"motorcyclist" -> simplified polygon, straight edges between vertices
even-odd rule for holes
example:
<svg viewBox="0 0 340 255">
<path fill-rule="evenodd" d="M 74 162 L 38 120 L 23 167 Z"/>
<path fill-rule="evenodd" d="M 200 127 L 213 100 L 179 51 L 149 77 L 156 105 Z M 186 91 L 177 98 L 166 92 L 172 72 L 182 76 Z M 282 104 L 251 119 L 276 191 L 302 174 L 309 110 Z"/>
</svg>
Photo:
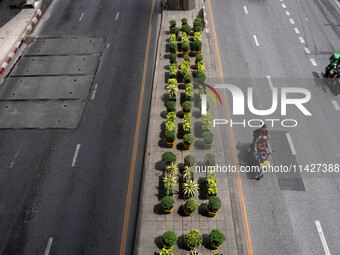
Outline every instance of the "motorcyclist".
<svg viewBox="0 0 340 255">
<path fill-rule="evenodd" d="M 272 154 L 272 150 L 267 136 L 263 135 L 256 139 L 253 145 L 253 157 L 255 158 L 258 153 L 264 152 L 268 155 Z"/>
<path fill-rule="evenodd" d="M 266 136 L 268 140 L 268 134 L 267 125 L 265 124 L 263 124 L 262 127 L 257 129 L 253 131 L 253 142 L 254 142 L 261 136 Z"/>
</svg>

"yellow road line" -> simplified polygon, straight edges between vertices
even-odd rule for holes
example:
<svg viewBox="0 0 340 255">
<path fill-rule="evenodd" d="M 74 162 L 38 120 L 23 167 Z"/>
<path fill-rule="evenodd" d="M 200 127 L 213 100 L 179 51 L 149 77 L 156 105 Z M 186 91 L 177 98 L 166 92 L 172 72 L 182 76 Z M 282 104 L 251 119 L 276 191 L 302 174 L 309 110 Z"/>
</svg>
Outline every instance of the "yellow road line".
<svg viewBox="0 0 340 255">
<path fill-rule="evenodd" d="M 237 171 L 237 183 L 240 200 L 240 203 L 245 234 L 246 240 L 247 245 L 248 255 L 253 255 L 253 254 L 250 235 L 247 217 L 245 203 L 243 194 L 242 185 L 241 179 L 239 171 Z M 209 10 L 213 34 L 215 45 L 218 64 L 219 72 L 219 74 L 222 80 L 222 84 L 224 81 L 221 61 L 220 57 L 215 28 L 214 22 L 210 0 L 208 0 Z M 236 150 L 232 128 L 228 126 L 229 133 L 231 141 L 231 145 L 233 154 L 233 159 L 237 170 L 239 170 Z M 230 124 L 230 114 L 229 107 L 227 101 L 227 95 L 225 89 L 223 91 L 223 99 L 224 99 L 226 103 L 224 104 L 228 121 Z"/>
<path fill-rule="evenodd" d="M 144 62 L 144 66 L 142 80 L 140 96 L 139 101 L 139 105 L 135 133 L 133 149 L 132 159 L 131 163 L 127 194 L 125 210 L 124 217 L 124 221 L 121 242 L 120 251 L 120 255 L 124 255 L 125 253 L 126 242 L 128 227 L 129 218 L 130 212 L 131 198 L 135 168 L 136 162 L 136 158 L 138 145 L 141 116 L 143 103 L 145 84 L 147 68 L 148 57 L 149 53 L 151 33 L 152 29 L 152 18 L 154 11 L 155 0 L 153 0 L 152 5 L 150 16 L 148 33 L 146 49 Z"/>
</svg>

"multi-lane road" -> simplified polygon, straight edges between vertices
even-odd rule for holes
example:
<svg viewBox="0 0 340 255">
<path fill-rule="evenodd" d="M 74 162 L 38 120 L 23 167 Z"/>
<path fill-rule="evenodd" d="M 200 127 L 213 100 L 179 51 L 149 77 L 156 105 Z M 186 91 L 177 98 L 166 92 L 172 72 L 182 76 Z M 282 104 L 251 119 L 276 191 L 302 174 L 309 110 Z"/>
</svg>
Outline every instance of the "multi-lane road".
<svg viewBox="0 0 340 255">
<path fill-rule="evenodd" d="M 154 59 L 159 19 L 159 4 L 153 5 L 153 1 L 89 1 L 71 0 L 63 1 L 55 0 L 39 23 L 34 35 L 39 38 L 56 38 L 67 37 L 88 38 L 93 37 L 104 39 L 103 51 L 85 104 L 78 129 L 69 130 L 57 129 L 35 130 L 0 130 L 0 137 L 0 176 L 0 254 L 45 254 L 105 254 L 119 254 L 123 232 L 126 242 L 125 254 L 132 254 L 133 243 L 147 124 L 152 83 Z M 126 215 L 126 202 L 131 204 L 130 215 Z M 131 196 L 127 196 L 129 183 L 132 188 Z M 135 172 L 130 178 L 131 168 Z M 148 59 L 145 58 L 148 45 Z M 58 46 L 65 49 L 65 44 Z M 68 70 L 66 63 L 63 69 Z"/>
<path fill-rule="evenodd" d="M 340 125 L 339 98 L 331 94 L 328 88 L 324 85 L 322 74 L 331 54 L 340 50 L 340 36 L 339 32 L 340 10 L 338 2 L 333 0 L 321 1 L 289 1 L 285 0 L 265 1 L 211 1 L 211 2 L 224 78 L 253 78 L 246 82 L 244 86 L 254 86 L 254 96 L 255 106 L 260 109 L 268 109 L 271 105 L 272 88 L 290 87 L 295 86 L 307 89 L 311 92 L 311 100 L 305 105 L 313 116 L 304 116 L 301 111 L 289 106 L 287 116 L 281 116 L 279 111 L 267 117 L 246 115 L 244 119 L 296 119 L 299 124 L 294 128 L 285 128 L 279 125 L 269 129 L 270 142 L 275 151 L 272 157 L 272 165 L 306 165 L 310 163 L 339 164 L 340 137 L 338 133 Z M 338 254 L 340 250 L 340 243 L 338 237 L 340 229 L 340 222 L 338 218 L 339 206 L 337 202 L 340 198 L 339 191 L 340 184 L 339 173 L 312 174 L 304 171 L 288 178 L 281 174 L 268 174 L 260 181 L 247 178 L 247 174 L 241 174 L 249 230 L 253 253 L 262 255 L 285 254 L 303 254 L 307 255 Z M 233 130 L 239 162 L 248 158 L 247 149 L 252 139 L 252 127 L 241 128 L 239 124 Z M 243 118 L 233 116 L 238 120 Z M 261 82 L 255 78 L 262 78 Z M 231 110 L 232 105 L 229 100 Z"/>
</svg>

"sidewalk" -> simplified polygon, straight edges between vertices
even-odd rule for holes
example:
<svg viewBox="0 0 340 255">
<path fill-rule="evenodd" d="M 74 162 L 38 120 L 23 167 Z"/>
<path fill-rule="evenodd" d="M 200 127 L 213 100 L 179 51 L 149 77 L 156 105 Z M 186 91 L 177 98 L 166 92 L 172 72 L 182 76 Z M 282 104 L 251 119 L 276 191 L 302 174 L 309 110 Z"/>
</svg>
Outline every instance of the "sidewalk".
<svg viewBox="0 0 340 255">
<path fill-rule="evenodd" d="M 192 127 L 196 138 L 194 146 L 188 151 L 182 148 L 182 135 L 181 125 L 183 121 L 181 114 L 182 108 L 178 99 L 177 104 L 176 132 L 177 136 L 175 148 L 167 148 L 164 136 L 167 95 L 165 89 L 167 84 L 169 68 L 169 54 L 168 50 L 169 38 L 169 20 L 176 20 L 177 27 L 181 27 L 181 19 L 185 17 L 191 27 L 198 13 L 203 8 L 204 2 L 198 1 L 195 10 L 189 11 L 163 11 L 162 21 L 158 46 L 150 116 L 144 170 L 144 175 L 141 193 L 140 206 L 136 238 L 136 250 L 134 254 L 159 254 L 162 248 L 161 237 L 165 231 L 171 230 L 176 232 L 179 238 L 173 254 L 188 254 L 184 242 L 184 236 L 190 229 L 197 229 L 203 234 L 203 245 L 197 249 L 202 255 L 209 255 L 214 252 L 219 252 L 225 255 L 238 255 L 234 223 L 232 212 L 227 175 L 222 173 L 217 173 L 218 196 L 222 202 L 222 208 L 216 217 L 208 217 L 206 211 L 207 198 L 200 193 L 195 198 L 201 206 L 192 216 L 184 216 L 181 207 L 185 200 L 178 198 L 178 184 L 174 195 L 175 207 L 171 214 L 163 214 L 160 205 L 160 200 L 164 196 L 163 187 L 164 166 L 161 159 L 163 153 L 169 151 L 176 154 L 180 172 L 183 168 L 184 157 L 189 154 L 196 158 L 197 165 L 204 166 L 204 158 L 206 153 L 213 153 L 219 165 L 228 165 L 225 156 L 222 138 L 222 129 L 214 128 L 215 139 L 212 148 L 208 150 L 202 148 L 202 141 L 200 128 L 201 124 L 201 117 L 199 105 L 195 102 L 192 112 Z M 215 65 L 212 56 L 212 51 L 209 47 L 209 39 L 204 31 L 202 37 L 203 45 L 202 49 L 207 77 L 217 77 Z M 211 230 L 217 228 L 226 235 L 227 239 L 222 247 L 216 250 L 211 250 L 208 236 Z M 195 178 L 202 188 L 205 184 L 205 173 L 195 172 Z M 214 107 L 209 111 L 213 117 L 218 118 L 218 110 Z M 182 83 L 179 83 L 179 88 L 178 96 L 186 92 Z M 194 65 L 195 57 L 191 56 L 191 73 L 195 72 Z M 179 51 L 177 60 L 179 67 L 183 59 Z M 195 85 L 195 101 L 199 99 L 198 90 Z M 214 102 L 209 102 L 211 106 Z"/>
<path fill-rule="evenodd" d="M 26 34 L 25 32 L 30 24 L 36 13 L 39 8 L 40 8 L 42 0 L 41 0 L 35 9 L 24 9 L 20 10 L 14 9 L 10 9 L 9 6 L 3 6 L 0 19 L 0 23 L 2 26 L 0 29 L 0 65 L 7 62 L 7 58 L 10 56 L 12 59 L 16 51 L 15 51 L 13 55 L 13 49 L 19 47 L 23 38 Z"/>
</svg>

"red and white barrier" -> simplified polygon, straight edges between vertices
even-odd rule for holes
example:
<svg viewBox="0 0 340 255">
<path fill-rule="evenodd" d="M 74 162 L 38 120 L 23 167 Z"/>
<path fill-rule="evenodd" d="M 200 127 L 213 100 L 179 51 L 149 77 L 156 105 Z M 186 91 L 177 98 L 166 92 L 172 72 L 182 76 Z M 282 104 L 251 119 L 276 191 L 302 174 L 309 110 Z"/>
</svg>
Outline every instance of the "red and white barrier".
<svg viewBox="0 0 340 255">
<path fill-rule="evenodd" d="M 15 54 L 16 54 L 24 39 L 31 31 L 37 23 L 42 14 L 42 12 L 39 8 L 30 23 L 26 28 L 26 29 L 15 44 L 11 51 L 9 53 L 4 62 L 1 64 L 0 69 L 0 77 L 7 67 L 9 63 L 13 58 Z"/>
</svg>

